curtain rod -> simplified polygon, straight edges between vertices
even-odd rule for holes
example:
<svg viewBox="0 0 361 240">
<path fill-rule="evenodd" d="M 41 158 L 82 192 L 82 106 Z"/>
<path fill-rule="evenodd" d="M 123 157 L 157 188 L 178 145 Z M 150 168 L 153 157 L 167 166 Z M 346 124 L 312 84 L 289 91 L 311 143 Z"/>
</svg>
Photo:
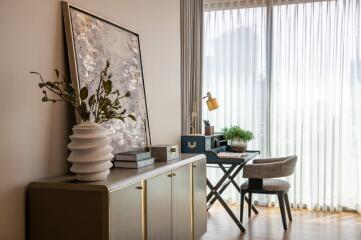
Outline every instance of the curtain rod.
<svg viewBox="0 0 361 240">
<path fill-rule="evenodd" d="M 338 1 L 336 0 L 203 0 L 204 11 L 221 10 L 227 9 L 244 8 L 266 7 L 269 4 L 276 5 L 297 4 L 306 3 L 332 1 Z"/>
</svg>

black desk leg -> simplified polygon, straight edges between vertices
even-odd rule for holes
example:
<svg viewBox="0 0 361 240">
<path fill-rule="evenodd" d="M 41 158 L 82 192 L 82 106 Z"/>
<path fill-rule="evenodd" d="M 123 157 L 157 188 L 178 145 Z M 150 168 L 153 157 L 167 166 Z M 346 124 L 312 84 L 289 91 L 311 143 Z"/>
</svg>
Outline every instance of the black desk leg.
<svg viewBox="0 0 361 240">
<path fill-rule="evenodd" d="M 217 190 L 221 187 L 225 180 L 226 180 L 236 167 L 236 165 L 234 165 L 230 167 L 221 178 L 218 182 L 213 188 Z M 207 196 L 207 202 L 213 197 L 214 193 L 211 191 Z"/>
<path fill-rule="evenodd" d="M 228 185 L 223 187 L 226 189 L 229 184 L 232 183 L 236 189 L 237 189 L 240 194 L 241 192 L 240 186 L 236 183 L 234 179 L 243 168 L 245 164 L 241 164 L 235 172 L 234 174 L 229 177 L 230 180 L 231 181 L 226 184 Z M 251 207 L 253 211 L 257 216 L 259 213 L 255 206 L 252 203 Z M 245 201 L 249 204 L 247 205 L 251 204 L 248 202 L 250 201 L 247 196 L 245 196 Z M 224 172 L 226 170 L 223 165 L 221 168 Z M 220 190 L 220 195 L 223 191 L 225 190 L 221 191 Z"/>
<path fill-rule="evenodd" d="M 242 169 L 244 165 L 243 164 L 239 166 L 233 174 L 229 174 L 229 181 L 225 184 L 222 187 L 219 191 L 219 194 L 221 194 L 226 190 L 231 182 L 240 194 L 241 190 L 237 183 L 236 183 L 234 179 L 239 173 Z M 217 197 L 213 197 L 209 202 L 208 207 L 207 205 L 207 210 L 209 210 L 217 199 L 215 198 Z M 228 172 L 226 168 L 221 164 L 219 164 L 220 167 L 225 174 Z M 258 211 L 253 204 L 252 205 L 252 209 L 253 211 L 256 215 L 260 213 Z M 249 200 L 246 196 L 245 199 L 246 201 L 249 205 Z"/>
<path fill-rule="evenodd" d="M 234 181 L 233 179 L 238 175 L 243 166 L 244 165 L 232 165 L 234 166 L 238 166 L 238 167 L 234 173 L 232 173 L 228 174 L 228 178 L 231 179 L 223 185 L 222 186 L 219 192 L 219 194 L 222 194 L 227 188 L 231 182 L 232 180 L 235 184 L 236 188 L 240 193 L 240 189 Z M 214 198 L 211 199 L 207 207 L 207 210 L 209 210 L 212 206 L 216 200 L 215 196 Z M 222 164 L 218 164 L 218 165 L 224 173 L 225 174 L 227 174 L 229 172 Z M 218 191 L 218 188 L 217 189 Z"/>
<path fill-rule="evenodd" d="M 232 210 L 231 210 L 227 204 L 222 198 L 214 187 L 207 178 L 207 184 L 210 189 L 213 193 L 215 197 L 221 204 L 222 205 L 229 215 L 240 229 L 243 232 L 247 231 L 246 230 L 243 226 L 242 224 L 234 214 Z"/>
</svg>

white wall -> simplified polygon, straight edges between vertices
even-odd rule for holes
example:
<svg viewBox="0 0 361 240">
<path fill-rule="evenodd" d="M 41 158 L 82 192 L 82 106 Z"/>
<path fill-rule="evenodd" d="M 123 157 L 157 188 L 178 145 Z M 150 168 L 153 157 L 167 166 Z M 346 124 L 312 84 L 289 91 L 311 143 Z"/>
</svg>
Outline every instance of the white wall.
<svg viewBox="0 0 361 240">
<path fill-rule="evenodd" d="M 68 168 L 66 161 L 67 153 L 66 146 L 73 118 L 72 109 L 61 103 L 53 104 L 45 104 L 40 101 L 41 93 L 29 71 L 34 70 L 39 71 L 49 78 L 53 76 L 53 69 L 57 68 L 65 72 L 64 36 L 62 25 L 60 1 L 56 0 L 0 0 L 0 239 L 25 239 L 25 188 L 33 180 L 64 174 Z M 71 0 L 69 2 L 116 22 L 140 34 L 148 106 L 152 139 L 153 143 L 178 143 L 180 136 L 180 43 L 179 0 Z"/>
</svg>

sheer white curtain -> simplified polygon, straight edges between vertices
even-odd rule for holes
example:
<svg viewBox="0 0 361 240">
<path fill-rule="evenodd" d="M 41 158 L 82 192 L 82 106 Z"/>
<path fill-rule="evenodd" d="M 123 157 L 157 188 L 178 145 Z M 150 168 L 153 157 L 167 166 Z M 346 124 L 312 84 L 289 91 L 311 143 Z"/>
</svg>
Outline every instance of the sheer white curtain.
<svg viewBox="0 0 361 240">
<path fill-rule="evenodd" d="M 263 7 L 244 9 L 235 8 L 218 10 L 218 5 L 216 10 L 204 11 L 203 74 L 203 93 L 209 91 L 216 97 L 221 107 L 215 111 L 208 112 L 206 108 L 202 109 L 204 118 L 210 120 L 211 124 L 215 125 L 216 131 L 220 131 L 224 127 L 232 125 L 239 125 L 254 132 L 256 138 L 249 147 L 257 149 L 266 149 L 267 131 L 267 87 L 266 40 L 267 9 Z M 239 196 L 233 187 L 224 193 L 225 196 L 228 200 L 236 203 L 239 202 Z M 221 170 L 209 168 L 207 173 L 210 179 L 215 182 L 220 176 Z M 209 9 L 206 5 L 204 9 Z"/>
<path fill-rule="evenodd" d="M 295 175 L 289 179 L 293 185 L 290 194 L 294 204 L 307 204 L 313 208 L 320 209 L 341 210 L 342 206 L 355 209 L 360 200 L 361 152 L 361 111 L 360 45 L 360 1 L 356 0 L 343 1 L 326 1 L 301 4 L 282 5 L 273 7 L 273 43 L 271 89 L 271 132 L 270 151 L 273 156 L 286 155 L 296 153 L 300 158 Z"/>
<path fill-rule="evenodd" d="M 339 211 L 344 207 L 361 211 L 361 47 L 361 16 L 359 0 L 310 1 L 281 0 L 265 1 L 254 0 L 240 1 L 221 1 L 217 0 L 217 4 L 206 4 L 204 18 L 204 92 L 211 91 L 218 99 L 222 108 L 215 112 L 203 111 L 203 116 L 209 119 L 219 130 L 225 126 L 236 124 L 255 132 L 256 138 L 250 147 L 257 148 L 267 155 L 271 156 L 298 155 L 299 159 L 295 174 L 287 180 L 291 181 L 290 199 L 294 206 L 312 208 L 319 210 Z M 237 203 L 239 197 L 236 191 L 228 191 L 225 196 Z M 213 170 L 209 173 L 215 178 L 220 175 Z"/>
</svg>

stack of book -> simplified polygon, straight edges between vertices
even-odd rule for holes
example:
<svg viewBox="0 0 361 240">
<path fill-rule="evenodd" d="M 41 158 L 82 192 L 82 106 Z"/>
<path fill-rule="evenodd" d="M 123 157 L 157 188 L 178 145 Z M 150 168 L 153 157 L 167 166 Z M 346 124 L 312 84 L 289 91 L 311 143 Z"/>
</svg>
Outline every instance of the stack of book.
<svg viewBox="0 0 361 240">
<path fill-rule="evenodd" d="M 154 164 L 154 158 L 151 157 L 151 152 L 129 151 L 131 152 L 128 152 L 120 153 L 115 156 L 114 167 L 123 168 L 140 168 L 148 166 Z"/>
</svg>

